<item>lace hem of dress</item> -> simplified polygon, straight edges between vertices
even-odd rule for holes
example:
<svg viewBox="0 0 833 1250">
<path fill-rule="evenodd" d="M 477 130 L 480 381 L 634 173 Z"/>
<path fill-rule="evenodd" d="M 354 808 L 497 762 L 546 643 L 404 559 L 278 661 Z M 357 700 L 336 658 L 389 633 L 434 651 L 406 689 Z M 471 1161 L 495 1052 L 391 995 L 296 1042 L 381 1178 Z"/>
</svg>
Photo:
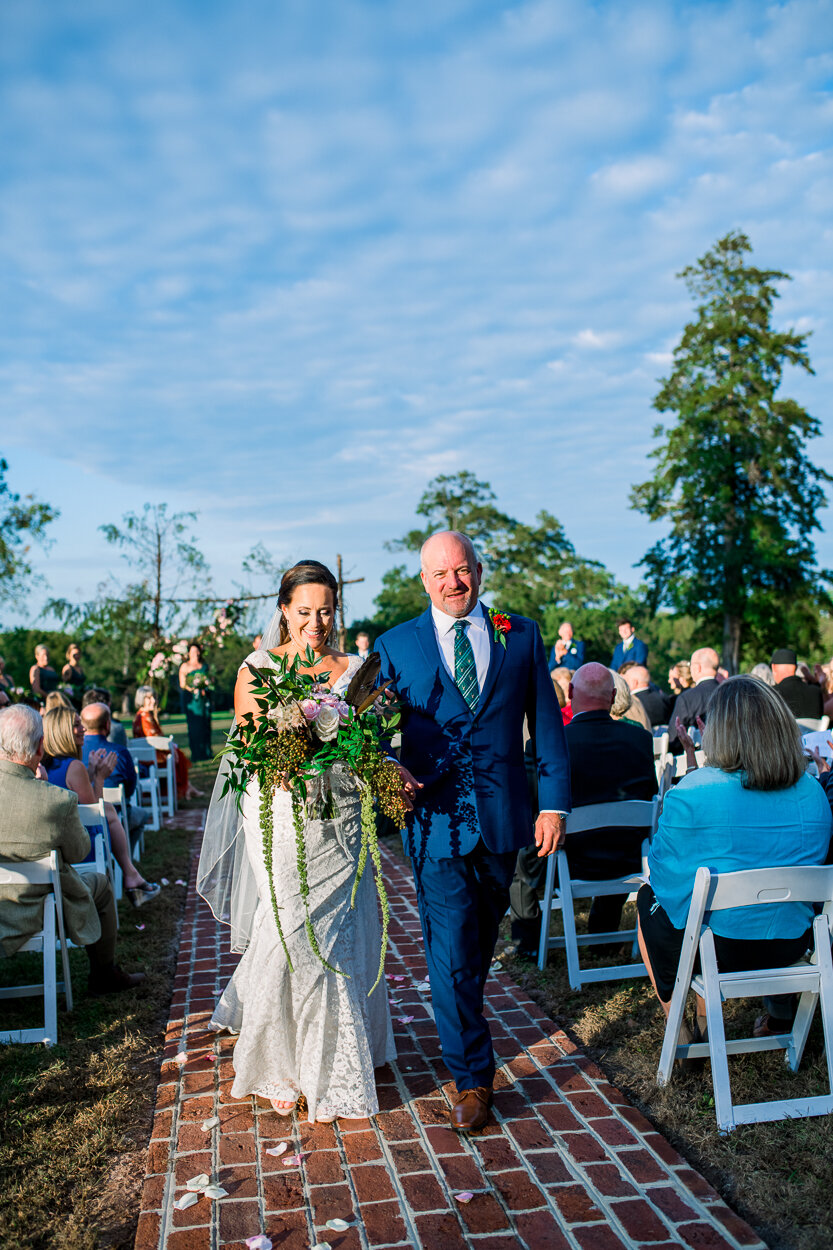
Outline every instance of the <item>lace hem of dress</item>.
<svg viewBox="0 0 833 1250">
<path fill-rule="evenodd" d="M 342 1100 L 337 1098 L 318 1102 L 315 1108 L 315 1119 L 325 1121 L 339 1118 L 352 1119 L 365 1119 L 372 1118 L 378 1113 L 346 1098 Z M 290 1084 L 281 1084 L 270 1082 L 258 1086 L 251 1091 L 254 1095 L 269 1101 L 297 1102 L 301 1090 Z"/>
</svg>

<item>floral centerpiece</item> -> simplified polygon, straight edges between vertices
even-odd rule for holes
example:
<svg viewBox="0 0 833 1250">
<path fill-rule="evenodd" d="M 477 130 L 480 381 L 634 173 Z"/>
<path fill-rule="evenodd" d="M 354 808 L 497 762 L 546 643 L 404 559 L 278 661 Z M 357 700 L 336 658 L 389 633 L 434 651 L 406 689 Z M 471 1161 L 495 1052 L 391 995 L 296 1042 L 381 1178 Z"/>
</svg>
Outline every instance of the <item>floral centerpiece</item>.
<svg viewBox="0 0 833 1250">
<path fill-rule="evenodd" d="M 376 807 L 401 827 L 406 823 L 399 770 L 387 753 L 387 741 L 399 722 L 399 713 L 392 704 L 379 705 L 383 690 L 375 685 L 380 659 L 372 654 L 354 676 L 342 698 L 332 693 L 326 684 L 330 673 L 309 674 L 317 661 L 309 646 L 303 656 L 278 657 L 276 668 L 247 665 L 254 679 L 252 694 L 259 714 L 244 713 L 222 753 L 229 758 L 229 768 L 222 795 L 232 789 L 240 803 L 250 781 L 257 780 L 260 794 L 260 824 L 272 905 L 279 936 L 291 971 L 293 967 L 282 929 L 273 878 L 273 796 L 279 785 L 290 790 L 295 832 L 299 889 L 305 911 L 305 928 L 312 950 L 328 970 L 347 975 L 328 963 L 320 950 L 309 911 L 305 829 L 308 819 L 330 819 L 335 813 L 329 778 L 334 765 L 346 766 L 361 794 L 361 840 L 351 898 L 352 907 L 370 856 L 382 913 L 382 936 L 379 969 L 371 994 L 382 978 L 390 910 L 383 882 L 376 823 Z"/>
</svg>

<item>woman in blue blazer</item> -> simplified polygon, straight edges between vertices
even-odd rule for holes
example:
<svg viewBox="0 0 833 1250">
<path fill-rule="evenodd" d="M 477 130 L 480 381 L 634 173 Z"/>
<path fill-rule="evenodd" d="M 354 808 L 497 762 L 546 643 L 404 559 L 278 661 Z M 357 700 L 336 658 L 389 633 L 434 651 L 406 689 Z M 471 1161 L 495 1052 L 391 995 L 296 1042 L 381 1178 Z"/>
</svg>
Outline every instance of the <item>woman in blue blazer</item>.
<svg viewBox="0 0 833 1250">
<path fill-rule="evenodd" d="M 638 897 L 640 944 L 656 993 L 667 1015 L 673 989 L 697 868 L 702 865 L 717 873 L 777 866 L 817 865 L 825 862 L 831 840 L 831 810 L 821 785 L 808 775 L 798 725 L 779 695 L 755 677 L 739 676 L 722 683 L 711 700 L 702 742 L 709 766 L 690 772 L 667 794 L 649 856 L 650 884 L 641 887 Z M 731 909 L 714 913 L 710 920 L 719 968 L 728 972 L 789 965 L 801 957 L 807 948 L 813 912 L 810 904 L 790 903 Z M 769 1012 L 785 1003 L 768 1002 Z"/>
</svg>

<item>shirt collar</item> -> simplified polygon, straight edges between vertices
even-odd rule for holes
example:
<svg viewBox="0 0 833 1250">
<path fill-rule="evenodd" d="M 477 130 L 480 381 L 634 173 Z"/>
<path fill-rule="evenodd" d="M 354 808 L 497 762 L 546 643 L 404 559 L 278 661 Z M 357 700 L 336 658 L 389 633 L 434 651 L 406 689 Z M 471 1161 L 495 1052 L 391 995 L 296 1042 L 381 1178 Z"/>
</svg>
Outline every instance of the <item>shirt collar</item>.
<svg viewBox="0 0 833 1250">
<path fill-rule="evenodd" d="M 458 620 L 466 620 L 474 623 L 482 620 L 484 615 L 484 609 L 479 599 L 467 617 L 458 618 L 450 616 L 432 604 L 431 608 L 432 618 L 438 634 L 442 637 L 452 631 Z"/>
</svg>

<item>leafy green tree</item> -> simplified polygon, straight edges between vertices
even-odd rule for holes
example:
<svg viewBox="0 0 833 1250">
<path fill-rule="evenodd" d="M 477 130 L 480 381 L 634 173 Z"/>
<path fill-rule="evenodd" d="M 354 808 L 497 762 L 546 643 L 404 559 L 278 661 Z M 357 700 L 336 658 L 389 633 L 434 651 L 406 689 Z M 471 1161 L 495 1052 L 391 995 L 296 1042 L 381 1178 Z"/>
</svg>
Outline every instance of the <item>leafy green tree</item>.
<svg viewBox="0 0 833 1250">
<path fill-rule="evenodd" d="M 752 246 L 744 233 L 729 233 L 681 276 L 698 305 L 695 319 L 686 326 L 674 354 L 672 371 L 654 400 L 656 410 L 676 414 L 673 425 L 655 427 L 655 437 L 665 440 L 651 453 L 657 464 L 651 479 L 633 488 L 631 504 L 654 521 L 665 521 L 671 531 L 643 557 L 654 604 L 667 603 L 672 609 L 701 619 L 707 627 L 722 630 L 723 663 L 731 673 L 739 671 L 744 643 L 765 654 L 780 641 L 809 645 L 820 603 L 829 602 L 820 582 L 831 575 L 817 572 L 812 534 L 825 499 L 823 484 L 833 479 L 806 456 L 806 442 L 820 434 L 820 423 L 791 398 L 776 398 L 787 364 L 812 374 L 805 336 L 772 328 L 776 284 L 789 278 L 784 272 L 757 269 L 746 260 Z"/>
<path fill-rule="evenodd" d="M 439 475 L 428 484 L 416 508 L 417 515 L 426 518 L 427 526 L 410 531 L 400 539 L 387 544 L 390 549 L 417 551 L 432 534 L 441 529 L 451 529 L 466 533 L 476 545 L 481 556 L 488 557 L 502 535 L 516 523 L 494 506 L 496 497 L 489 483 L 478 480 L 473 473 L 464 470 L 452 475 Z"/>
<path fill-rule="evenodd" d="M 119 548 L 132 571 L 139 576 L 141 586 L 149 600 L 151 635 L 154 641 L 173 628 L 181 614 L 177 599 L 184 594 L 196 595 L 208 589 L 208 565 L 191 530 L 197 519 L 195 512 L 168 513 L 167 503 L 144 505 L 142 514 L 128 513 L 123 516 L 121 529 L 113 523 L 99 527 L 108 542 Z M 125 591 L 125 599 L 130 598 L 136 588 L 136 582 Z"/>
<path fill-rule="evenodd" d="M 30 560 L 31 544 L 47 544 L 46 528 L 59 516 L 59 512 L 51 506 L 36 500 L 31 494 L 23 498 L 11 490 L 6 480 L 8 462 L 0 457 L 0 604 L 12 608 L 22 607 L 31 588 L 38 579 L 34 573 Z"/>
</svg>

